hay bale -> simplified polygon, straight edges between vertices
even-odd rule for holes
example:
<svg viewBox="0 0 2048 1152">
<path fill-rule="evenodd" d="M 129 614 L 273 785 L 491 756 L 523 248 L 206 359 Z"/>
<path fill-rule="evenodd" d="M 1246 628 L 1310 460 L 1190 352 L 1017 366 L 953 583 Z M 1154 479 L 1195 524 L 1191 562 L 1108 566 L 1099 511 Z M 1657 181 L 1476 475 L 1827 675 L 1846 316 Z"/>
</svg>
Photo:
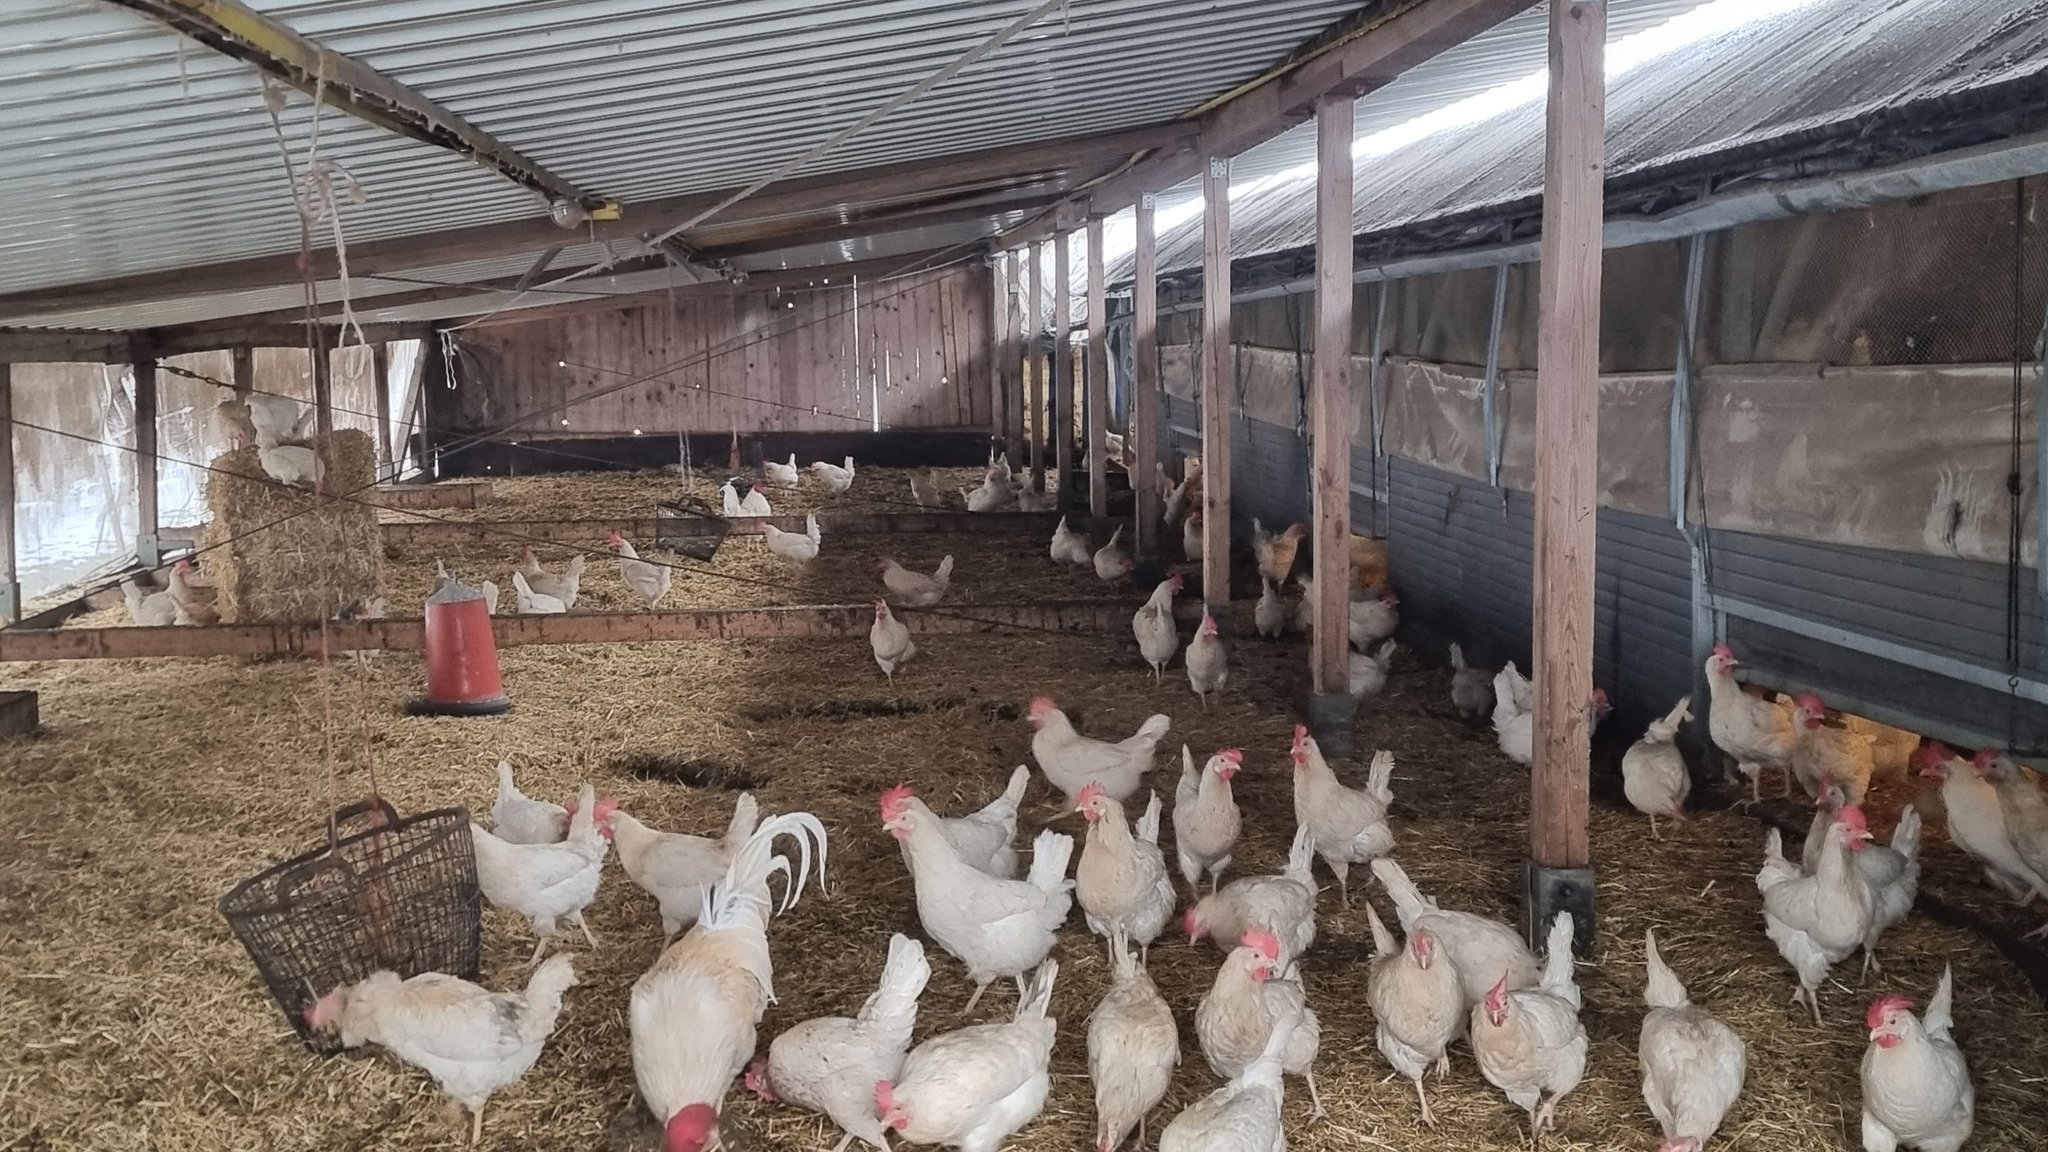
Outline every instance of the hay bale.
<svg viewBox="0 0 2048 1152">
<path fill-rule="evenodd" d="M 377 594 L 381 575 L 382 550 L 376 508 L 362 499 L 343 499 L 280 486 L 265 476 L 254 446 L 225 453 L 212 461 L 206 493 L 213 517 L 205 536 L 207 574 L 217 589 L 216 605 L 223 620 L 233 622 L 308 621 L 332 614 L 338 605 Z M 373 438 L 359 430 L 336 431 L 327 451 L 323 491 L 347 496 L 368 491 L 376 479 Z"/>
</svg>

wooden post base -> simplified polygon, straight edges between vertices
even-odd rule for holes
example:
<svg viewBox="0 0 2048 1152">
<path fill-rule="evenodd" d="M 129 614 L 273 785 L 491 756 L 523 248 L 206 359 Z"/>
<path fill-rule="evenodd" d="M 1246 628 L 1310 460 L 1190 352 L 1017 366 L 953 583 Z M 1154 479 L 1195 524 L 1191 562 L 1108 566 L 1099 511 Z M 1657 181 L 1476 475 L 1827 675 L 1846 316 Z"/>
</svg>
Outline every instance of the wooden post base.
<svg viewBox="0 0 2048 1152">
<path fill-rule="evenodd" d="M 1354 718 L 1358 703 L 1347 693 L 1311 694 L 1308 703 L 1306 726 L 1326 758 L 1348 759 L 1354 755 Z"/>
<path fill-rule="evenodd" d="M 1531 947 L 1540 953 L 1545 943 L 1550 925 L 1559 911 L 1569 913 L 1574 919 L 1573 951 L 1580 958 L 1591 957 L 1595 918 L 1595 874 L 1592 868 L 1549 868 L 1528 860 L 1524 866 L 1525 912 L 1524 934 Z"/>
</svg>

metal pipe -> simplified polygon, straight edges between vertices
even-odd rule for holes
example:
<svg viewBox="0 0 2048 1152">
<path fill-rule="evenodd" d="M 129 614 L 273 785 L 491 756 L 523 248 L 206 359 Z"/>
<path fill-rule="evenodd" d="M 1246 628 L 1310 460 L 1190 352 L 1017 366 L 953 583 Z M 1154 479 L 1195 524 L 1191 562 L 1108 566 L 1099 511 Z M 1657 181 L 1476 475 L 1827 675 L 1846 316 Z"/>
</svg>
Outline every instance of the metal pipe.
<svg viewBox="0 0 2048 1152">
<path fill-rule="evenodd" d="M 1498 489 L 1502 450 L 1502 437 L 1498 425 L 1497 396 L 1500 372 L 1499 364 L 1510 266 L 1502 263 L 1496 270 L 1486 361 L 1482 386 L 1482 418 L 1484 423 L 1486 464 L 1489 484 Z"/>
<path fill-rule="evenodd" d="M 1913 646 L 1906 645 L 1827 624 L 1820 623 L 1760 605 L 1717 594 L 1711 597 L 1712 608 L 1723 616 L 1739 619 L 1910 667 L 1915 667 L 1955 681 L 2002 692 L 2011 692 L 2037 703 L 2048 704 L 2048 683 L 2021 677 L 2014 688 L 2007 672 L 1970 663 Z"/>
</svg>

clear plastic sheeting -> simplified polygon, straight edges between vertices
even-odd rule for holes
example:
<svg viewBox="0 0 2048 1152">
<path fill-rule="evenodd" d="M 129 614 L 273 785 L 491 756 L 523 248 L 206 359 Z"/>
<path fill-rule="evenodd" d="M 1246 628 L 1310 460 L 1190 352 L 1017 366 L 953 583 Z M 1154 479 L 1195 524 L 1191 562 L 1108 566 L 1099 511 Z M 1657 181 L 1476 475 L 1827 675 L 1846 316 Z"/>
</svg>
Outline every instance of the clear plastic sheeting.
<svg viewBox="0 0 2048 1152">
<path fill-rule="evenodd" d="M 133 555 L 138 513 L 134 460 L 132 379 L 125 367 L 90 364 L 15 364 L 11 373 L 15 422 L 17 571 L 25 600 L 120 567 Z"/>
</svg>

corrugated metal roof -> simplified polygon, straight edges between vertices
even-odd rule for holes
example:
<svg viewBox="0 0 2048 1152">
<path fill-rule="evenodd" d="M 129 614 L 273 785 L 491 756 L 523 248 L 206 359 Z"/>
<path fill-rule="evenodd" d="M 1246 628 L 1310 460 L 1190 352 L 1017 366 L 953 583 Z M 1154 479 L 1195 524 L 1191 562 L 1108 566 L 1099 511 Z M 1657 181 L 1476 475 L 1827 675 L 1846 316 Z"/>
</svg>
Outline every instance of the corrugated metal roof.
<svg viewBox="0 0 2048 1152">
<path fill-rule="evenodd" d="M 256 0 L 267 14 L 418 89 L 591 193 L 633 200 L 741 184 L 770 170 L 943 66 L 1030 8 L 1021 0 Z M 196 46 L 130 12 L 87 0 L 15 0 L 0 24 L 0 293 L 295 250 L 300 238 L 259 79 L 250 67 Z M 1356 0 L 1077 0 L 805 171 L 820 173 L 1162 122 L 1256 74 L 1359 6 Z M 347 237 L 357 242 L 533 215 L 536 196 L 455 156 L 329 111 L 319 119 L 321 154 L 345 168 L 368 198 L 341 208 Z M 284 117 L 287 138 L 302 151 L 310 122 L 307 99 L 294 93 Z"/>
<path fill-rule="evenodd" d="M 1715 35 L 1670 57 L 1650 59 L 1609 80 L 1607 160 L 1610 179 L 1872 116 L 1888 108 L 2048 72 L 2048 2 L 2004 0 L 1814 0 Z M 1360 157 L 1355 164 L 1354 232 L 1365 234 L 1529 200 L 1541 194 L 1544 112 L 1538 97 L 1481 122 L 1436 133 L 1384 154 Z M 1314 243 L 1313 177 L 1250 188 L 1241 182 L 1231 204 L 1233 249 L 1239 258 L 1299 248 Z M 1196 268 L 1201 263 L 1199 218 L 1161 233 L 1158 258 L 1162 271 Z M 1127 256 L 1108 270 L 1112 279 L 1129 279 Z M 1541 38 L 1527 70 L 1542 68 Z M 1496 79 L 1512 79 L 1519 68 L 1504 67 Z M 1373 97 L 1359 106 L 1362 124 Z"/>
</svg>

